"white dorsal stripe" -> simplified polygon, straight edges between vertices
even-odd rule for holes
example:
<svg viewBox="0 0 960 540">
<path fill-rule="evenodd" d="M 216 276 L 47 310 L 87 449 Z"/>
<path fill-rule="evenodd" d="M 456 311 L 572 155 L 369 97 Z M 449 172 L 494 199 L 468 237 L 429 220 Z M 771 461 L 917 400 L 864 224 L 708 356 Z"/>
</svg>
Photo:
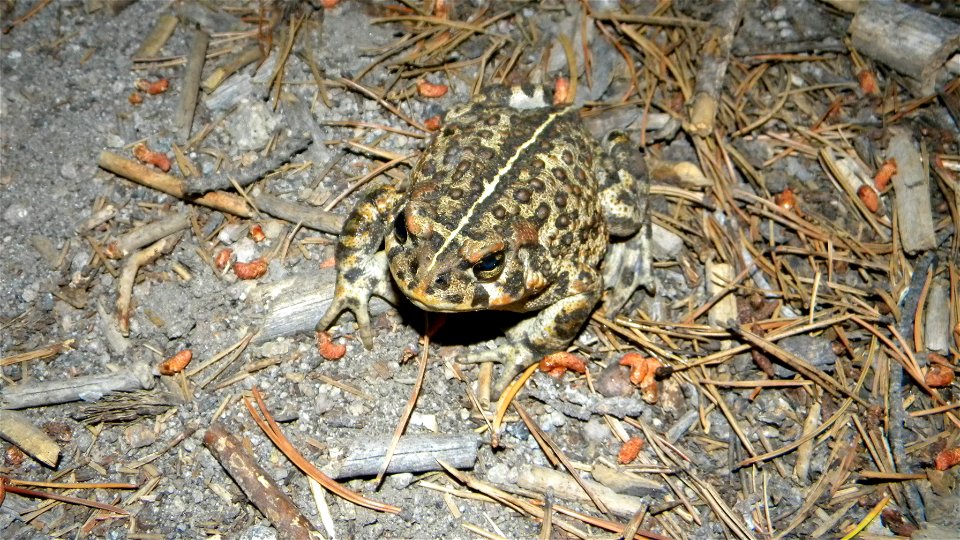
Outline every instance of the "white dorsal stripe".
<svg viewBox="0 0 960 540">
<path fill-rule="evenodd" d="M 454 229 L 449 234 L 442 245 L 433 255 L 427 273 L 431 272 L 439 256 L 461 232 L 464 227 L 468 224 L 477 208 L 485 201 L 495 193 L 500 181 L 512 168 L 523 152 L 539 138 L 542 133 L 556 118 L 569 111 L 573 107 L 568 107 L 550 114 L 542 124 L 533 132 L 532 136 L 518 146 L 515 152 L 497 172 L 493 178 L 484 182 L 484 188 L 477 200 L 473 203 Z"/>
</svg>

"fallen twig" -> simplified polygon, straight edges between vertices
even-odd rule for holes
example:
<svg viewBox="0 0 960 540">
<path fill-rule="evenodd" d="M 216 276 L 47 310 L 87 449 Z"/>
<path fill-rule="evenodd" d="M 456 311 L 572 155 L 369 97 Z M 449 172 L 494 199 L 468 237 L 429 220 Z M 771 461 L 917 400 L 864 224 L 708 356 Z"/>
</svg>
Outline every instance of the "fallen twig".
<svg viewBox="0 0 960 540">
<path fill-rule="evenodd" d="M 0 406 L 7 409 L 19 409 L 64 403 L 81 400 L 93 400 L 110 392 L 127 391 L 153 388 L 155 382 L 149 368 L 145 363 L 133 362 L 124 370 L 102 375 L 93 375 L 59 379 L 41 382 L 31 382 L 5 388 L 0 394 Z"/>
<path fill-rule="evenodd" d="M 158 18 L 153 28 L 132 56 L 135 60 L 140 59 L 152 58 L 157 55 L 174 31 L 178 23 L 178 17 L 171 14 L 164 14 Z"/>
<path fill-rule="evenodd" d="M 60 453 L 60 449 L 56 442 L 42 430 L 36 427 L 25 415 L 12 411 L 0 409 L 0 438 L 6 440 L 49 467 L 56 467 Z"/>
<path fill-rule="evenodd" d="M 118 297 L 116 305 L 118 321 L 121 333 L 125 336 L 129 335 L 129 329 L 132 306 L 133 287 L 140 268 L 155 261 L 161 256 L 170 252 L 181 239 L 179 235 L 169 236 L 134 254 L 124 263 L 118 283 Z"/>
<path fill-rule="evenodd" d="M 714 17 L 703 38 L 704 43 L 700 47 L 702 54 L 688 120 L 683 127 L 689 132 L 702 137 L 708 136 L 713 132 L 720 103 L 730 52 L 736 31 L 742 18 L 747 2 L 743 0 L 729 0 L 714 10 Z"/>
<path fill-rule="evenodd" d="M 401 509 L 395 506 L 374 501 L 344 487 L 322 472 L 303 457 L 284 436 L 275 421 L 269 413 L 259 391 L 255 387 L 252 394 L 257 406 L 248 398 L 244 398 L 244 403 L 256 423 L 279 449 L 303 472 L 321 484 L 326 489 L 350 502 L 373 510 L 395 514 L 400 513 Z"/>
<path fill-rule="evenodd" d="M 28 361 L 47 358 L 57 355 L 65 351 L 71 351 L 76 340 L 74 339 L 69 339 L 62 342 L 49 345 L 30 351 L 0 358 L 0 367 L 6 366 Z"/>
<path fill-rule="evenodd" d="M 187 213 L 177 213 L 136 228 L 126 233 L 107 245 L 104 251 L 107 256 L 116 259 L 125 257 L 135 250 L 139 249 L 177 232 L 191 227 L 191 216 Z"/>
<path fill-rule="evenodd" d="M 189 139 L 199 92 L 202 72 L 206 57 L 207 48 L 209 43 L 209 35 L 204 31 L 197 29 L 193 35 L 189 54 L 187 58 L 187 64 L 182 83 L 180 98 L 173 122 L 173 128 L 177 135 L 180 142 L 184 143 Z"/>
<path fill-rule="evenodd" d="M 203 443 L 234 480 L 248 498 L 264 515 L 284 538 L 311 540 L 317 531 L 267 471 L 260 467 L 253 455 L 246 450 L 240 440 L 229 432 L 221 422 L 215 422 L 204 434 Z"/>
<path fill-rule="evenodd" d="M 441 470 L 437 460 L 448 462 L 460 469 L 472 469 L 476 463 L 479 438 L 471 434 L 409 434 L 401 437 L 395 448 L 386 472 L 392 474 L 408 472 L 414 473 Z M 393 439 L 392 437 L 365 438 L 361 444 L 353 446 L 345 459 L 336 468 L 333 477 L 340 480 L 378 474 Z"/>
<path fill-rule="evenodd" d="M 188 197 L 181 180 L 171 175 L 163 173 L 108 151 L 102 151 L 98 158 L 98 166 L 113 173 L 145 186 L 192 203 L 209 207 L 230 214 L 246 218 L 252 217 L 253 213 L 245 201 L 239 196 L 223 192 L 211 192 L 197 198 Z"/>
<path fill-rule="evenodd" d="M 296 155 L 307 149 L 314 141 L 310 138 L 292 137 L 285 140 L 266 157 L 262 157 L 249 167 L 235 173 L 220 173 L 201 177 L 189 183 L 187 187 L 187 196 L 193 196 L 213 191 L 231 189 L 235 184 L 244 187 L 252 184 L 289 161 Z"/>
<path fill-rule="evenodd" d="M 129 515 L 129 512 L 117 506 L 99 502 L 94 500 L 73 497 L 49 492 L 32 490 L 8 484 L 5 478 L 0 481 L 4 483 L 4 489 L 8 492 L 30 497 L 55 500 L 72 504 L 76 504 L 86 506 L 103 510 L 124 516 Z"/>
</svg>

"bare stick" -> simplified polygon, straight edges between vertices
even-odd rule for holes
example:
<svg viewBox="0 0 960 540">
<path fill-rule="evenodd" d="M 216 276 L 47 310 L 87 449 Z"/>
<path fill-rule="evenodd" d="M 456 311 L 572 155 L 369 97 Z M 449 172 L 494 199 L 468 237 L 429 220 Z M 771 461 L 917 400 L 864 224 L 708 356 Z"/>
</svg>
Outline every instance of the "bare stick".
<svg viewBox="0 0 960 540">
<path fill-rule="evenodd" d="M 937 71 L 944 65 L 951 53 L 960 47 L 960 26 L 944 19 L 899 2 L 864 2 L 848 28 L 854 47 L 864 54 L 889 66 L 919 83 L 919 94 L 933 94 Z"/>
<path fill-rule="evenodd" d="M 934 279 L 927 301 L 924 333 L 926 349 L 947 355 L 950 344 L 950 334 L 949 283 L 944 279 Z"/>
<path fill-rule="evenodd" d="M 151 168 L 108 151 L 102 151 L 98 158 L 98 166 L 104 169 L 142 185 L 190 202 L 215 209 L 223 212 L 247 218 L 252 217 L 253 213 L 242 197 L 223 192 L 212 192 L 198 198 L 191 198 L 187 196 L 181 180 L 171 175 L 160 172 Z"/>
<path fill-rule="evenodd" d="M 339 234 L 345 220 L 345 216 L 306 205 L 288 201 L 266 193 L 250 197 L 260 211 L 274 217 L 294 223 L 300 223 L 303 227 L 332 234 Z"/>
<path fill-rule="evenodd" d="M 588 503 L 590 500 L 583 488 L 568 474 L 544 467 L 523 464 L 520 468 L 516 485 L 521 488 L 530 490 L 540 493 L 546 493 L 551 490 L 558 499 Z M 581 479 L 581 482 L 589 487 L 596 497 L 602 500 L 607 508 L 615 515 L 621 517 L 631 517 L 635 511 L 643 505 L 643 498 L 619 494 L 608 487 L 593 481 Z M 510 491 L 510 486 L 504 486 L 506 490 Z"/>
<path fill-rule="evenodd" d="M 706 136 L 713 132 L 721 94 L 729 60 L 729 55 L 736 31 L 740 23 L 747 2 L 743 0 L 731 0 L 715 8 L 715 15 L 708 30 L 704 34 L 701 50 L 704 51 L 696 77 L 696 84 L 692 101 L 689 106 L 689 118 L 683 128 L 694 135 Z"/>
<path fill-rule="evenodd" d="M 125 336 L 129 336 L 129 325 L 131 313 L 133 288 L 137 273 L 141 267 L 151 263 L 163 255 L 170 252 L 180 239 L 180 235 L 167 237 L 155 243 L 149 247 L 134 254 L 125 263 L 121 271 L 118 284 L 117 317 L 121 333 Z"/>
<path fill-rule="evenodd" d="M 219 85 L 231 75 L 249 64 L 262 58 L 259 46 L 251 46 L 238 53 L 226 64 L 217 68 L 203 81 L 202 86 L 205 91 L 209 93 L 216 89 Z"/>
<path fill-rule="evenodd" d="M 117 214 L 117 209 L 113 204 L 108 204 L 77 224 L 75 230 L 78 234 L 82 234 L 95 228 L 113 218 Z"/>
<path fill-rule="evenodd" d="M 181 143 L 185 143 L 189 138 L 196 106 L 202 72 L 209 40 L 208 34 L 198 29 L 194 33 L 189 54 L 178 106 L 174 119 L 174 129 Z"/>
<path fill-rule="evenodd" d="M 308 138 L 293 137 L 286 140 L 268 156 L 262 157 L 249 167 L 243 170 L 232 173 L 225 173 L 203 176 L 190 183 L 187 187 L 189 195 L 197 195 L 211 191 L 230 189 L 233 185 L 232 179 L 237 185 L 244 187 L 252 184 L 289 161 L 296 155 L 307 149 L 314 140 Z"/>
<path fill-rule="evenodd" d="M 19 409 L 64 403 L 81 400 L 91 401 L 112 392 L 148 389 L 154 387 L 154 380 L 149 367 L 145 363 L 135 362 L 125 370 L 109 374 L 84 376 L 41 382 L 34 382 L 8 387 L 0 393 L 0 407 L 7 409 Z"/>
<path fill-rule="evenodd" d="M 809 469 L 814 449 L 814 438 L 811 437 L 799 446 L 797 452 L 797 460 L 794 469 L 794 473 L 798 479 L 803 482 L 809 481 Z M 811 434 L 821 422 L 821 406 L 819 401 L 815 401 L 811 405 L 803 425 L 803 435 Z"/>
<path fill-rule="evenodd" d="M 0 358 L 0 367 L 33 360 L 48 358 L 59 354 L 64 351 L 71 351 L 76 340 L 74 339 L 69 339 L 62 342 L 51 344 L 28 352 L 16 354 Z"/>
<path fill-rule="evenodd" d="M 175 15 L 167 14 L 158 18 L 156 23 L 150 33 L 140 46 L 133 56 L 134 61 L 151 58 L 158 55 L 163 46 L 174 31 L 178 22 L 178 18 Z"/>
<path fill-rule="evenodd" d="M 936 242 L 929 183 L 929 176 L 925 173 L 920 152 L 916 149 L 914 138 L 904 127 L 890 127 L 892 135 L 887 150 L 887 157 L 896 161 L 897 172 L 893 177 L 893 183 L 896 194 L 896 205 L 901 243 L 904 251 L 911 254 L 936 248 Z"/>
<path fill-rule="evenodd" d="M 50 467 L 56 467 L 60 453 L 60 449 L 56 442 L 42 430 L 36 427 L 25 415 L 12 411 L 0 409 L 0 437 L 15 445 L 42 463 Z"/>
<path fill-rule="evenodd" d="M 190 227 L 190 215 L 186 213 L 177 213 L 134 229 L 126 233 L 108 245 L 105 251 L 108 256 L 115 259 L 126 257 L 133 251 L 148 245 L 170 235 Z"/>
<path fill-rule="evenodd" d="M 476 463 L 479 438 L 473 434 L 438 435 L 428 434 L 405 435 L 400 439 L 386 472 L 392 474 L 407 472 L 414 473 L 442 470 L 437 460 L 444 460 L 459 469 L 472 469 Z M 377 474 L 391 440 L 390 435 L 365 439 L 361 443 L 353 446 L 350 453 L 334 472 L 333 477 L 340 480 Z"/>
<path fill-rule="evenodd" d="M 263 513 L 283 538 L 310 540 L 317 531 L 309 521 L 299 510 L 291 499 L 279 486 L 269 473 L 257 464 L 253 456 L 244 450 L 240 440 L 228 432 L 222 423 L 216 422 L 205 432 L 203 443 L 233 479 L 256 508 Z"/>
</svg>

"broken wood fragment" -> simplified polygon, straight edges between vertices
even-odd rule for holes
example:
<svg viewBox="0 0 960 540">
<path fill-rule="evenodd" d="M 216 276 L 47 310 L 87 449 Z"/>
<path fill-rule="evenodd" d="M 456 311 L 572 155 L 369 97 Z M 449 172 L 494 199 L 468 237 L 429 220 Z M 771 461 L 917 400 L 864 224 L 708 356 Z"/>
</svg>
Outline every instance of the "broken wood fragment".
<svg viewBox="0 0 960 540">
<path fill-rule="evenodd" d="M 79 234 L 85 233 L 112 219 L 117 214 L 117 208 L 111 204 L 106 204 L 105 206 L 77 224 L 74 231 Z"/>
<path fill-rule="evenodd" d="M 266 316 L 257 324 L 261 329 L 254 341 L 260 343 L 280 337 L 305 332 L 313 332 L 317 323 L 326 311 L 333 298 L 336 273 L 335 268 L 331 267 L 303 273 L 272 283 L 265 283 L 252 290 L 247 299 L 248 305 L 255 306 L 266 311 Z M 370 316 L 376 316 L 388 310 L 389 304 L 376 296 L 371 299 L 370 308 Z M 394 303 L 399 299 L 393 298 Z"/>
<path fill-rule="evenodd" d="M 251 46 L 241 51 L 231 58 L 225 65 L 218 67 L 203 81 L 202 86 L 205 92 L 209 93 L 215 90 L 220 84 L 234 73 L 253 62 L 262 58 L 262 52 L 259 46 Z"/>
<path fill-rule="evenodd" d="M 132 252 L 177 232 L 191 227 L 191 216 L 187 213 L 176 213 L 136 228 L 129 231 L 114 241 L 107 245 L 105 252 L 110 257 L 116 259 L 126 257 Z"/>
<path fill-rule="evenodd" d="M 38 359 L 48 358 L 59 354 L 64 351 L 72 351 L 75 343 L 76 339 L 69 339 L 62 342 L 56 343 L 26 352 L 12 355 L 0 358 L 0 367 Z"/>
<path fill-rule="evenodd" d="M 236 195 L 223 192 L 211 192 L 197 198 L 188 197 L 182 182 L 179 178 L 156 170 L 108 151 L 104 151 L 99 155 L 97 163 L 99 167 L 142 185 L 195 204 L 206 206 L 230 214 L 248 218 L 254 215 L 244 199 Z"/>
<path fill-rule="evenodd" d="M 277 218 L 293 223 L 298 223 L 307 228 L 318 231 L 333 234 L 339 234 L 346 219 L 345 215 L 335 213 L 307 205 L 290 201 L 265 193 L 251 196 L 251 199 L 260 211 Z"/>
<path fill-rule="evenodd" d="M 434 434 L 408 434 L 401 437 L 386 472 L 392 474 L 409 472 L 414 473 L 442 470 L 437 460 L 442 460 L 454 466 L 459 470 L 471 469 L 475 466 L 480 439 L 475 434 L 456 434 L 452 435 Z M 350 454 L 336 467 L 336 471 L 331 476 L 339 480 L 377 475 L 393 437 L 384 436 L 364 439 L 362 444 L 351 447 Z"/>
<path fill-rule="evenodd" d="M 7 387 L 0 392 L 0 409 L 20 409 L 64 403 L 82 400 L 87 401 L 94 401 L 111 392 L 128 391 L 153 388 L 155 382 L 148 365 L 140 362 L 132 362 L 126 369 L 114 373 L 66 378 L 41 382 L 31 382 Z"/>
<path fill-rule="evenodd" d="M 174 119 L 173 128 L 180 142 L 185 143 L 190 137 L 200 86 L 200 81 L 206 57 L 206 53 L 209 42 L 209 34 L 199 29 L 194 32 L 192 40 L 185 73 L 183 78 L 179 103 Z"/>
<path fill-rule="evenodd" d="M 692 98 L 688 105 L 689 114 L 683 128 L 691 134 L 703 137 L 712 133 L 714 129 L 733 41 L 747 2 L 743 0 L 728 0 L 714 9 L 714 16 L 709 27 L 704 34 L 701 49 L 700 65 L 696 77 L 696 84 Z"/>
<path fill-rule="evenodd" d="M 270 474 L 257 463 L 253 455 L 246 451 L 238 438 L 230 433 L 221 422 L 215 422 L 205 433 L 203 439 L 204 445 L 224 468 L 251 502 L 271 523 L 283 538 L 311 540 L 317 532 L 315 528 L 280 487 Z"/>
<path fill-rule="evenodd" d="M 925 316 L 924 336 L 926 349 L 946 355 L 950 346 L 950 311 L 949 304 L 950 300 L 949 283 L 946 279 L 937 278 L 932 281 L 924 312 Z"/>
<path fill-rule="evenodd" d="M 150 33 L 133 55 L 133 61 L 142 61 L 150 59 L 158 55 L 162 48 L 174 31 L 178 22 L 178 18 L 175 15 L 167 14 L 159 17 Z"/>
<path fill-rule="evenodd" d="M 895 160 L 898 172 L 892 178 L 896 199 L 895 203 L 898 216 L 898 225 L 902 247 L 905 252 L 912 255 L 922 251 L 933 250 L 936 246 L 935 228 L 933 220 L 929 181 L 929 177 L 924 168 L 921 154 L 916 147 L 914 138 L 908 129 L 901 127 L 890 127 L 892 136 L 887 149 L 887 158 Z"/>
<path fill-rule="evenodd" d="M 60 453 L 60 449 L 56 442 L 42 430 L 37 427 L 23 414 L 13 411 L 0 409 L 0 437 L 16 446 L 42 463 L 50 467 L 56 467 Z"/>
<path fill-rule="evenodd" d="M 153 262 L 163 255 L 168 254 L 180 240 L 181 234 L 173 236 L 168 236 L 148 247 L 134 254 L 125 261 L 118 281 L 117 318 L 121 333 L 125 336 L 129 335 L 130 318 L 132 314 L 132 293 L 137 274 L 140 268 Z"/>
<path fill-rule="evenodd" d="M 201 176 L 187 185 L 187 194 L 191 196 L 217 190 L 227 190 L 233 188 L 235 184 L 244 187 L 252 184 L 291 160 L 296 155 L 302 152 L 309 147 L 313 140 L 309 138 L 292 137 L 285 140 L 268 156 L 259 158 L 256 162 L 242 170 L 231 173 L 220 173 Z"/>
<path fill-rule="evenodd" d="M 934 93 L 937 73 L 944 65 L 950 55 L 960 47 L 960 25 L 900 2 L 863 1 L 848 29 L 854 46 L 859 52 L 884 64 L 905 75 L 918 84 L 918 95 L 928 95 Z"/>
<path fill-rule="evenodd" d="M 550 489 L 558 499 L 588 503 L 590 500 L 583 489 L 569 474 L 544 467 L 529 465 L 520 466 L 519 475 L 516 484 L 521 488 L 534 491 L 538 493 L 545 493 Z M 615 515 L 622 518 L 631 517 L 643 504 L 643 498 L 617 493 L 602 484 L 589 480 L 582 480 L 607 507 Z"/>
</svg>

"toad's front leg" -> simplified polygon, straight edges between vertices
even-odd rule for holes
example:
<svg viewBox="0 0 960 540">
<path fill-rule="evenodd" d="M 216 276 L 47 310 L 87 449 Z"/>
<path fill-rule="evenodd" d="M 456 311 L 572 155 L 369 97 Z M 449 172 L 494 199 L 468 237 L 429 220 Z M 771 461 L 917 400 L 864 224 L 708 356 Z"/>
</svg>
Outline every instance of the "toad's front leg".
<svg viewBox="0 0 960 540">
<path fill-rule="evenodd" d="M 606 157 L 602 162 L 603 166 L 600 196 L 601 204 L 610 233 L 614 238 L 609 247 L 603 265 L 605 286 L 611 289 L 604 304 L 607 317 L 612 318 L 622 309 L 636 289 L 642 286 L 652 292 L 653 286 L 651 263 L 651 225 L 648 214 L 649 200 L 649 179 L 644 161 L 627 135 L 621 132 L 614 132 L 607 139 Z"/>
<path fill-rule="evenodd" d="M 385 237 L 392 228 L 394 219 L 406 200 L 406 194 L 398 192 L 393 186 L 383 186 L 372 191 L 356 206 L 345 222 L 335 250 L 337 275 L 335 294 L 330 306 L 316 326 L 318 332 L 330 326 L 345 309 L 353 312 L 358 324 L 360 338 L 366 348 L 372 348 L 373 338 L 368 307 L 369 300 L 372 295 L 389 298 L 390 280 L 386 254 L 380 248 Z"/>
<path fill-rule="evenodd" d="M 596 269 L 582 263 L 567 261 L 561 266 L 555 290 L 544 292 L 558 299 L 534 315 L 506 331 L 507 343 L 492 350 L 474 352 L 461 359 L 461 363 L 501 362 L 505 365 L 494 389 L 499 393 L 524 369 L 544 356 L 564 350 L 576 337 L 596 305 L 603 289 L 601 276 Z"/>
</svg>

